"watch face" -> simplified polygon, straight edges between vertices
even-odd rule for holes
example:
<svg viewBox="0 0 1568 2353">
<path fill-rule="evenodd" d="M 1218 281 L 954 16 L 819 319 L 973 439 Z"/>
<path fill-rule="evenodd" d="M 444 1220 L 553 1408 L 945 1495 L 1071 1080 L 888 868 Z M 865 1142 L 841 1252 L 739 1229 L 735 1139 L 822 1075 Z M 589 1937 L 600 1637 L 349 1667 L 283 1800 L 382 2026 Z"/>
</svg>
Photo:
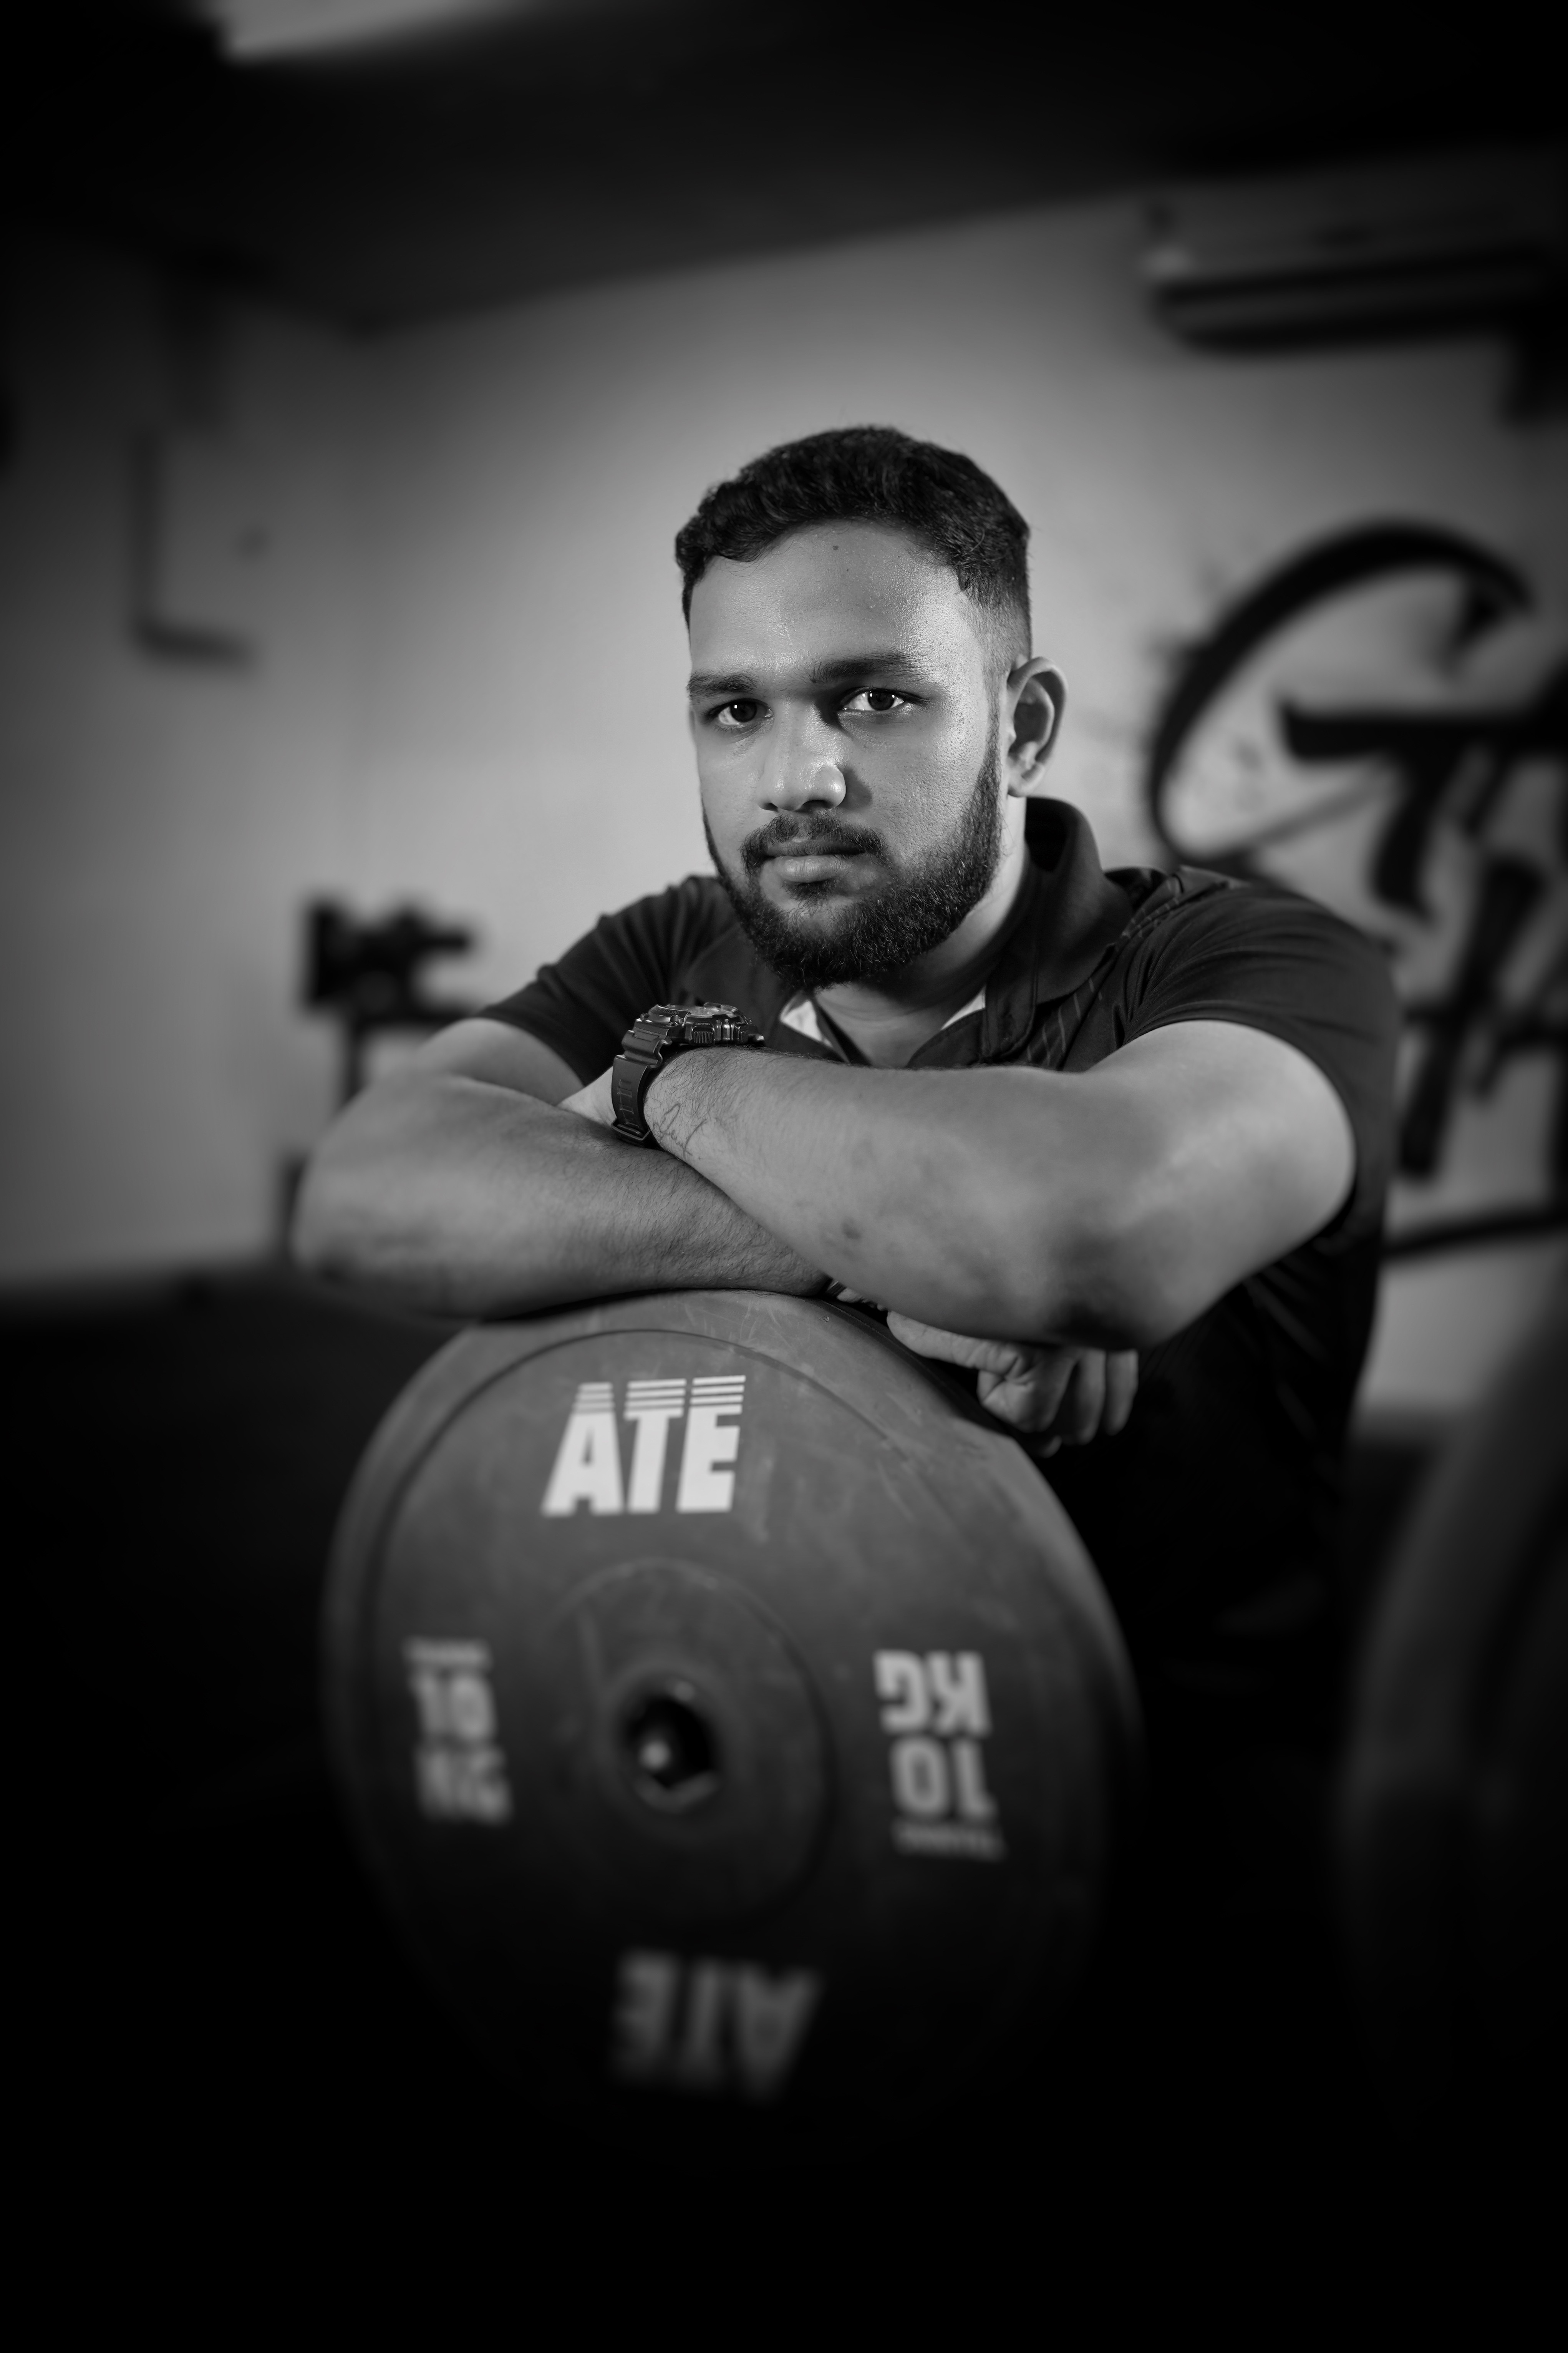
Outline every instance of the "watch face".
<svg viewBox="0 0 1568 2353">
<path fill-rule="evenodd" d="M 626 1050 L 665 1052 L 678 1046 L 763 1043 L 763 1036 L 734 1006 L 706 1002 L 692 1006 L 657 1006 L 641 1017 L 623 1044 Z"/>
</svg>

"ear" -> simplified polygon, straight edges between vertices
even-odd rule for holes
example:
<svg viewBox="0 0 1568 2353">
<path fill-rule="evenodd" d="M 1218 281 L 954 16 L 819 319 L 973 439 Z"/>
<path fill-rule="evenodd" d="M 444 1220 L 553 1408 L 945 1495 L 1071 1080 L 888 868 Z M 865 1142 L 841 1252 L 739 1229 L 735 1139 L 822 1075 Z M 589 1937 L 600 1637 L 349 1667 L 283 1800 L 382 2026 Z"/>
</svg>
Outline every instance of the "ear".
<svg viewBox="0 0 1568 2353">
<path fill-rule="evenodd" d="M 1045 657 L 1034 657 L 1010 670 L 1004 691 L 1003 706 L 1004 765 L 1008 795 L 1022 797 L 1039 791 L 1040 773 L 1058 736 L 1066 701 L 1066 681 Z"/>
</svg>

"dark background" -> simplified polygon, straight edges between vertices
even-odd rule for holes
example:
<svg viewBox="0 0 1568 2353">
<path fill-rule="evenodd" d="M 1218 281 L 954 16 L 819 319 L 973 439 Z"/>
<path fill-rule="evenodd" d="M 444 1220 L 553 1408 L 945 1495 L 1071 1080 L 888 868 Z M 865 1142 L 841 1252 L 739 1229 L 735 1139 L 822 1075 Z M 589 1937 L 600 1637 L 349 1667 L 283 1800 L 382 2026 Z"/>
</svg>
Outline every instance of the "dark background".
<svg viewBox="0 0 1568 2353">
<path fill-rule="evenodd" d="M 1517 1 L 1448 17 L 1381 1 L 1281 8 L 1039 7 L 1005 0 L 921 12 L 883 0 L 601 0 L 556 5 L 396 54 L 234 69 L 176 0 L 58 0 L 13 14 L 5 81 L 3 165 L 17 210 L 155 253 L 322 317 L 371 329 L 573 284 L 1039 202 L 1116 192 L 1153 180 L 1556 136 L 1564 121 L 1551 13 Z"/>
<path fill-rule="evenodd" d="M 329 1781 L 317 1716 L 317 1619 L 333 1520 L 353 1467 L 382 1411 L 450 1328 L 337 1295 L 280 1270 L 143 1287 L 72 1312 L 12 1313 L 0 1335 L 22 1642 L 25 1753 L 47 1765 L 26 1822 L 39 1834 L 27 1909 L 28 2032 L 47 2063 L 49 2133 L 59 2162 L 152 2163 L 177 2198 L 344 2200 L 385 2219 L 412 2206 L 445 2229 L 469 2196 L 520 2196 L 565 2221 L 584 2190 L 625 2225 L 678 2212 L 691 2191 L 689 2161 L 592 2151 L 489 2080 L 402 1956 L 348 1845 Z M 1340 1725 L 1339 1669 L 1423 1453 L 1386 1440 L 1354 1454 L 1340 1588 L 1341 1641 L 1261 1720 L 1162 1747 L 1149 1813 L 1097 1980 L 1070 2025 L 1039 2061 L 1009 2068 L 957 2118 L 931 2127 L 931 2148 L 963 2151 L 942 2191 L 955 2212 L 1054 2201 L 1062 2230 L 1118 2219 L 1143 2236 L 1196 2201 L 1230 2212 L 1234 2229 L 1321 2237 L 1323 2259 L 1380 2243 L 1393 2179 L 1424 2180 L 1419 2155 L 1379 2108 L 1344 1996 L 1334 1944 L 1324 1831 Z M 898 2205 L 899 2164 L 852 2169 L 865 2224 Z M 831 2175 L 783 2190 L 827 2230 L 850 2184 Z"/>
</svg>

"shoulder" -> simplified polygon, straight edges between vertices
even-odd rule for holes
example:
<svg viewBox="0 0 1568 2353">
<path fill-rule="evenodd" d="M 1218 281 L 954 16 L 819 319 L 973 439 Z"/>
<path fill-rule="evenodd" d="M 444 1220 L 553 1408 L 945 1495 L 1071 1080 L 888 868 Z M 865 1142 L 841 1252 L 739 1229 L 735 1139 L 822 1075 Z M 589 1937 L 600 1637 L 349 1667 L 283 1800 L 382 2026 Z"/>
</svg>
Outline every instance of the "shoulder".
<svg viewBox="0 0 1568 2353">
<path fill-rule="evenodd" d="M 672 973 L 687 961 L 702 954 L 734 921 L 726 895 L 715 878 L 693 874 L 600 917 L 591 936 L 621 938 L 658 948 L 659 959 Z"/>
<path fill-rule="evenodd" d="M 1338 1093 L 1349 1116 L 1356 1145 L 1357 1174 L 1353 1200 L 1335 1223 L 1335 1232 L 1359 1231 L 1376 1223 L 1393 1164 L 1393 1091 L 1401 1019 L 1384 955 L 1373 940 L 1317 902 L 1268 882 L 1240 881 L 1184 869 L 1152 896 L 1128 932 L 1133 949 L 1115 982 L 1117 1043 L 1185 1021 L 1226 1021 L 1267 1033 L 1295 1048 L 1316 1065 Z"/>
<path fill-rule="evenodd" d="M 1360 997 L 1372 1027 L 1397 1029 L 1398 1010 L 1384 951 L 1367 934 L 1319 902 L 1270 881 L 1238 879 L 1184 867 L 1167 878 L 1145 901 L 1128 930 L 1125 939 L 1143 987 L 1181 977 L 1201 981 L 1205 975 L 1228 986 L 1245 985 L 1249 977 L 1266 990 L 1327 985 Z"/>
<path fill-rule="evenodd" d="M 1353 1063 L 1363 1083 L 1380 1092 L 1389 1090 L 1402 1019 L 1384 952 L 1373 940 L 1319 903 L 1279 886 L 1183 869 L 1150 897 L 1126 934 L 1127 949 L 1112 986 L 1121 1039 L 1181 1019 L 1230 1019 L 1272 1031 L 1339 1073 Z"/>
<path fill-rule="evenodd" d="M 687 994 L 687 976 L 733 922 L 728 902 L 716 880 L 692 876 L 605 915 L 516 993 L 483 1009 L 488 1017 L 530 1031 L 560 1056 L 585 1082 L 608 1065 L 629 1022 L 653 1004 Z"/>
</svg>

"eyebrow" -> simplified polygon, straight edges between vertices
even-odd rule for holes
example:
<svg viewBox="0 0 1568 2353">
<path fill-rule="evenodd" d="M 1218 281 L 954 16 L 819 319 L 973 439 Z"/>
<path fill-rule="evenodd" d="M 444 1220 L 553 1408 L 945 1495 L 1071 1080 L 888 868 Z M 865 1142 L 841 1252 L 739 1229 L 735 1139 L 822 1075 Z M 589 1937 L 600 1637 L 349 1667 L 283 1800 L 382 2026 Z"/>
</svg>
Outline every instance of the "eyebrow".
<svg viewBox="0 0 1568 2353">
<path fill-rule="evenodd" d="M 912 681 L 921 675 L 906 651 L 897 648 L 869 650 L 819 662 L 809 671 L 809 681 L 813 686 L 839 685 L 874 674 L 895 675 Z M 754 698 L 759 691 L 755 676 L 747 672 L 720 673 L 693 673 L 688 687 L 689 700 L 700 700 L 714 696 Z"/>
</svg>

